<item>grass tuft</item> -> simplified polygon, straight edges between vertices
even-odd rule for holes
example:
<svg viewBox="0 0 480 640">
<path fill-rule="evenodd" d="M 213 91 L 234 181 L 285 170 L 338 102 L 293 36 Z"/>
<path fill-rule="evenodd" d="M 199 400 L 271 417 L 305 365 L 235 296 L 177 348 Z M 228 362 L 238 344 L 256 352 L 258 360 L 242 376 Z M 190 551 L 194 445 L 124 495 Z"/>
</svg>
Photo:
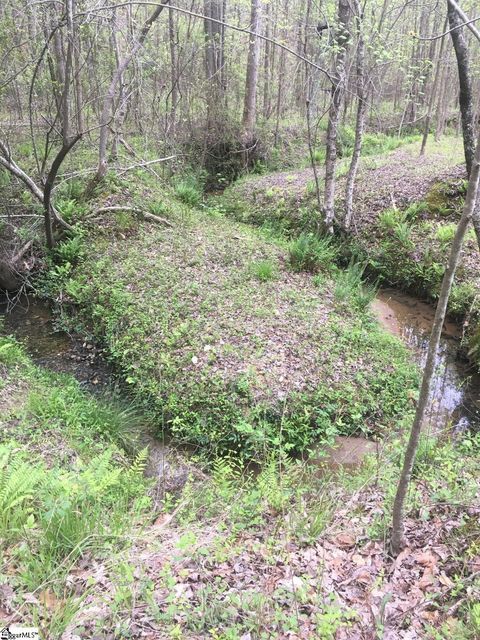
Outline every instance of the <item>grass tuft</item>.
<svg viewBox="0 0 480 640">
<path fill-rule="evenodd" d="M 321 237 L 317 236 L 312 233 L 303 233 L 296 239 L 291 242 L 289 248 L 289 257 L 292 268 L 296 271 L 309 271 L 316 272 L 323 269 L 330 270 L 338 255 L 338 249 L 333 243 L 331 237 Z"/>
</svg>

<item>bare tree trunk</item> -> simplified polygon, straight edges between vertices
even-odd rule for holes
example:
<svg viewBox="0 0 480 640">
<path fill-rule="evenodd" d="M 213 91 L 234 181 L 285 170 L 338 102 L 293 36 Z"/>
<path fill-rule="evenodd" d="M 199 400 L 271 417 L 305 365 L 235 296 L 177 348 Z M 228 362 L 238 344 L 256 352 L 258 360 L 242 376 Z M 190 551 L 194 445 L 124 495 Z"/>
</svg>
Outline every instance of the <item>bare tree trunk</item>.
<svg viewBox="0 0 480 640">
<path fill-rule="evenodd" d="M 244 147 L 249 147 L 253 142 L 256 117 L 256 109 L 257 87 L 258 74 L 260 54 L 260 38 L 250 34 L 246 76 L 244 106 L 242 124 L 242 143 Z M 251 0 L 251 11 L 250 30 L 255 33 L 259 33 L 261 20 L 260 9 L 261 0 Z"/>
<path fill-rule="evenodd" d="M 74 23 L 74 36 L 73 57 L 74 61 L 73 65 L 74 75 L 75 97 L 76 112 L 77 130 L 81 133 L 85 128 L 83 116 L 83 90 L 81 74 L 81 39 L 79 32 L 78 24 Z M 73 14 L 75 11 L 75 6 L 73 3 Z"/>
<path fill-rule="evenodd" d="M 396 493 L 393 510 L 391 546 L 393 554 L 397 555 L 406 545 L 404 530 L 404 506 L 420 436 L 422 426 L 430 396 L 432 381 L 441 334 L 446 314 L 448 302 L 464 238 L 475 209 L 478 192 L 480 173 L 480 140 L 479 140 L 472 165 L 468 189 L 464 207 L 453 241 L 447 268 L 443 279 L 428 349 L 427 358 L 417 408 L 406 451 L 403 466 Z"/>
<path fill-rule="evenodd" d="M 475 140 L 473 116 L 473 107 L 472 84 L 470 70 L 468 48 L 464 28 L 457 28 L 464 22 L 458 13 L 455 4 L 451 0 L 447 0 L 448 8 L 448 16 L 451 32 L 450 32 L 457 60 L 459 84 L 460 89 L 459 96 L 459 102 L 461 114 L 464 149 L 467 173 L 470 174 L 475 148 Z"/>
<path fill-rule="evenodd" d="M 345 60 L 349 38 L 348 25 L 350 5 L 348 0 L 338 0 L 338 14 L 335 38 L 338 49 L 335 58 L 335 68 L 332 77 L 331 99 L 326 140 L 325 184 L 324 201 L 324 218 L 326 227 L 329 232 L 333 234 L 335 187 L 335 173 L 337 154 L 337 138 L 340 113 L 345 87 Z"/>
<path fill-rule="evenodd" d="M 170 74 L 171 78 L 170 101 L 170 125 L 169 130 L 170 134 L 174 139 L 175 135 L 176 113 L 178 98 L 178 70 L 176 50 L 176 33 L 174 19 L 174 12 L 169 8 L 168 30 L 169 34 L 170 60 Z"/>
<path fill-rule="evenodd" d="M 268 119 L 270 112 L 270 64 L 271 66 L 270 53 L 271 45 L 268 39 L 265 43 L 263 70 L 264 81 L 263 88 L 263 118 Z M 270 3 L 266 3 L 265 37 L 270 38 L 270 14 L 271 12 Z"/>
<path fill-rule="evenodd" d="M 353 212 L 353 197 L 356 177 L 360 159 L 367 106 L 365 95 L 365 44 L 363 32 L 363 18 L 362 9 L 359 0 L 354 0 L 354 4 L 356 15 L 358 39 L 356 56 L 357 56 L 356 82 L 357 86 L 357 109 L 354 147 L 353 151 L 346 183 L 345 204 L 345 214 L 344 225 L 346 229 L 350 228 Z"/>
<path fill-rule="evenodd" d="M 434 79 L 428 106 L 427 116 L 426 116 L 424 132 L 421 145 L 420 156 L 424 155 L 432 118 L 432 113 L 439 82 L 440 72 L 444 49 L 445 41 L 445 37 L 442 37 L 438 56 L 436 62 Z M 448 17 L 445 21 L 444 30 L 445 32 L 448 22 Z"/>
</svg>

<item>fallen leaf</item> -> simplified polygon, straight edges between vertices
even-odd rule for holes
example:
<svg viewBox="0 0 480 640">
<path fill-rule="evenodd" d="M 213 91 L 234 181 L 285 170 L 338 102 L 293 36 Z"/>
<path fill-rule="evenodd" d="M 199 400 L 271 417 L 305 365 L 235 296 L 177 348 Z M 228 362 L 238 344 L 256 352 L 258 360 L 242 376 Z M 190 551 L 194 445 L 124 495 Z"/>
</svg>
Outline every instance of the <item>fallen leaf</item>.
<svg viewBox="0 0 480 640">
<path fill-rule="evenodd" d="M 340 533 L 334 538 L 334 542 L 341 548 L 346 548 L 353 547 L 355 544 L 355 539 L 351 534 L 345 533 Z"/>
</svg>

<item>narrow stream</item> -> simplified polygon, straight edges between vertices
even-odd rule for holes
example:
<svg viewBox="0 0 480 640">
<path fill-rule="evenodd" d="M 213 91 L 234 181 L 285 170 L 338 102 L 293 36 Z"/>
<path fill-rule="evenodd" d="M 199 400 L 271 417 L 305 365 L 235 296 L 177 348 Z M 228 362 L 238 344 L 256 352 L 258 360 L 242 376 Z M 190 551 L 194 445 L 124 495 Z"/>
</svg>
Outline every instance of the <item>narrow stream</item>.
<svg viewBox="0 0 480 640">
<path fill-rule="evenodd" d="M 433 384 L 433 390 L 427 420 L 427 424 L 433 432 L 440 433 L 445 430 L 451 430 L 458 433 L 470 429 L 478 430 L 480 426 L 480 375 L 472 370 L 468 363 L 459 354 L 462 331 L 457 324 L 447 321 L 444 325 Z M 399 337 L 411 348 L 414 359 L 423 370 L 425 364 L 430 333 L 434 318 L 435 311 L 434 307 L 413 297 L 395 290 L 386 289 L 380 291 L 372 306 L 375 314 L 386 330 Z"/>
<path fill-rule="evenodd" d="M 111 368 L 94 345 L 71 337 L 55 328 L 50 308 L 44 302 L 23 297 L 13 307 L 6 298 L 0 298 L 0 322 L 3 318 L 4 332 L 13 334 L 25 344 L 29 353 L 36 364 L 58 371 L 72 374 L 90 391 L 108 391 L 114 382 Z M 444 328 L 435 376 L 433 396 L 427 421 L 433 432 L 438 434 L 446 430 L 456 432 L 480 428 L 480 375 L 472 373 L 468 365 L 459 355 L 461 329 L 453 323 L 447 322 Z M 386 330 L 402 339 L 412 350 L 413 357 L 420 366 L 424 365 L 430 332 L 434 315 L 434 307 L 395 290 L 381 290 L 371 307 L 379 321 Z M 322 459 L 330 466 L 356 467 L 367 452 L 375 451 L 375 444 L 362 438 L 348 437 L 338 437 L 333 449 Z M 165 444 L 150 438 L 151 456 L 149 475 L 159 476 L 165 472 Z"/>
</svg>

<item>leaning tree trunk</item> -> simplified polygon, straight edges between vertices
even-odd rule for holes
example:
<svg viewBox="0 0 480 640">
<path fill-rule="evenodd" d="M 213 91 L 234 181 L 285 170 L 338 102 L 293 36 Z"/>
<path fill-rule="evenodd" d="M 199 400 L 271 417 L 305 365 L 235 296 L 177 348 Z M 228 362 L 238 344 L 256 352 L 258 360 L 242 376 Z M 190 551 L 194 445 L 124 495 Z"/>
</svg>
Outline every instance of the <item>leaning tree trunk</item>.
<svg viewBox="0 0 480 640">
<path fill-rule="evenodd" d="M 354 147 L 348 174 L 347 179 L 345 195 L 345 214 L 344 225 L 347 230 L 350 227 L 353 213 L 353 197 L 357 172 L 360 159 L 367 106 L 367 102 L 365 98 L 365 44 L 363 32 L 363 20 L 362 9 L 359 0 L 354 0 L 356 15 L 358 36 L 357 49 L 357 67 L 356 71 L 357 97 L 358 102 L 357 107 L 355 138 Z"/>
<path fill-rule="evenodd" d="M 474 214 L 478 192 L 480 173 L 480 140 L 478 140 L 476 151 L 472 165 L 468 189 L 464 207 L 453 241 L 447 268 L 443 279 L 428 349 L 427 358 L 417 408 L 406 451 L 403 466 L 398 485 L 393 508 L 391 547 L 393 555 L 397 555 L 406 545 L 404 529 L 404 507 L 422 427 L 431 392 L 432 381 L 441 334 L 446 315 L 447 306 L 464 238 L 469 224 Z"/>
<path fill-rule="evenodd" d="M 143 45 L 153 24 L 159 16 L 165 6 L 168 5 L 169 0 L 165 0 L 163 4 L 157 6 L 148 19 L 146 20 L 141 29 L 138 37 L 129 54 L 126 55 L 117 67 L 114 73 L 107 92 L 103 101 L 102 111 L 100 119 L 99 151 L 97 171 L 87 190 L 90 191 L 98 182 L 104 178 L 107 170 L 107 154 L 109 126 L 112 116 L 111 111 L 115 96 L 118 83 L 125 71 L 137 54 Z"/>
<path fill-rule="evenodd" d="M 463 22 L 454 4 L 451 0 L 447 0 L 448 6 L 448 16 L 451 32 L 450 32 L 457 60 L 459 83 L 459 102 L 461 114 L 463 139 L 466 165 L 468 175 L 470 173 L 475 151 L 475 140 L 473 116 L 473 104 L 472 85 L 467 42 L 463 28 L 458 28 Z"/>
<path fill-rule="evenodd" d="M 335 39 L 338 47 L 338 51 L 335 57 L 335 68 L 332 77 L 331 102 L 330 104 L 326 143 L 325 182 L 324 205 L 324 219 L 327 230 L 333 234 L 335 186 L 335 173 L 337 154 L 337 144 L 338 128 L 341 108 L 345 87 L 345 64 L 347 47 L 349 39 L 348 24 L 350 5 L 348 0 L 338 0 L 338 19 L 337 30 Z"/>
</svg>

